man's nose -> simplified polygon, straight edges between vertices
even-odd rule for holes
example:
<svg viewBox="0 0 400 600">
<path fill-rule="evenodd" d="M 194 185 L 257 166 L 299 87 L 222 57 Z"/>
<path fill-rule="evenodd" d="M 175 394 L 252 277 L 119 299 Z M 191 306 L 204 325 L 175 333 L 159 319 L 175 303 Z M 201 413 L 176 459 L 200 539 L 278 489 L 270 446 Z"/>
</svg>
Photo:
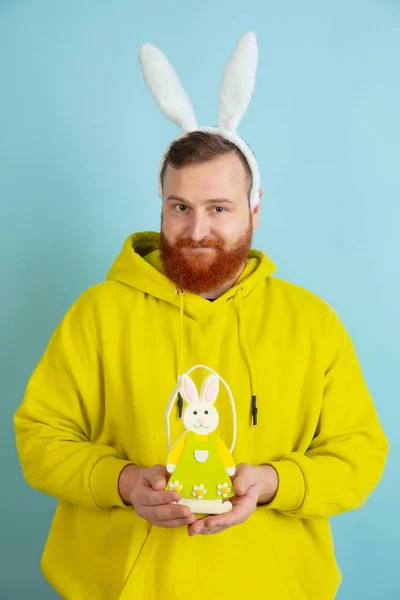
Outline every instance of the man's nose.
<svg viewBox="0 0 400 600">
<path fill-rule="evenodd" d="M 193 215 L 191 221 L 189 225 L 188 237 L 195 241 L 200 241 L 205 238 L 207 238 L 210 234 L 210 227 L 208 223 L 207 215 Z"/>
</svg>

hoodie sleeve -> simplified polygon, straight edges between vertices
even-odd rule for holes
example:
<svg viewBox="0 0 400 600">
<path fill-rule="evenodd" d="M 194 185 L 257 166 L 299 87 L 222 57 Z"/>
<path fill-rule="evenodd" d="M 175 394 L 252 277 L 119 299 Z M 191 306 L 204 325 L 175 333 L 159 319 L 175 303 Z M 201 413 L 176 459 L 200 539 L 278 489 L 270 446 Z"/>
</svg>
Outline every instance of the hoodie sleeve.
<svg viewBox="0 0 400 600">
<path fill-rule="evenodd" d="M 94 509 L 107 509 L 115 506 L 126 507 L 118 493 L 119 472 L 130 462 L 119 457 L 117 451 L 111 446 L 91 442 L 92 428 L 97 427 L 104 410 L 103 402 L 101 346 L 97 330 L 95 305 L 92 288 L 82 295 L 68 312 L 52 336 L 47 348 L 28 383 L 23 401 L 14 418 L 17 448 L 25 480 L 34 488 L 62 500 Z"/>
<path fill-rule="evenodd" d="M 288 515 L 301 518 L 330 517 L 349 510 L 361 508 L 378 483 L 383 471 L 388 450 L 388 444 L 362 374 L 351 339 L 337 316 L 333 312 L 328 334 L 325 382 L 322 404 L 317 430 L 311 444 L 305 453 L 294 452 L 279 461 L 269 463 L 276 469 L 279 479 L 278 491 L 273 501 L 264 507 L 268 509 L 275 509 Z"/>
</svg>

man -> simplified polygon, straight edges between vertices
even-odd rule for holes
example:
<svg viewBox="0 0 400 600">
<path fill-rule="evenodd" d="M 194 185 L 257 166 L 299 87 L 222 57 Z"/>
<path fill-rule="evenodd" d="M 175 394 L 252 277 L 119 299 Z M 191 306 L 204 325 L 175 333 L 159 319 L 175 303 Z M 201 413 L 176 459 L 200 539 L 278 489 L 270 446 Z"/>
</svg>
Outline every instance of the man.
<svg viewBox="0 0 400 600">
<path fill-rule="evenodd" d="M 43 573 L 63 598 L 78 600 L 150 599 L 167 600 L 258 597 L 285 600 L 333 600 L 340 582 L 328 520 L 330 516 L 361 507 L 381 477 L 388 447 L 349 337 L 335 312 L 314 294 L 273 277 L 274 265 L 263 252 L 251 248 L 252 232 L 258 226 L 261 191 L 257 188 L 258 203 L 254 199 L 255 166 L 228 136 L 212 131 L 192 130 L 172 143 L 164 158 L 160 176 L 162 192 L 162 233 L 147 232 L 130 235 L 105 282 L 86 291 L 68 311 L 31 378 L 22 405 L 15 415 L 17 443 L 24 474 L 30 485 L 60 499 L 42 560 Z M 180 492 L 166 489 L 170 476 L 165 467 L 168 450 L 163 420 L 168 399 L 181 375 L 198 362 L 218 372 L 229 385 L 235 399 L 237 416 L 236 473 L 232 477 L 235 492 L 230 513 L 206 516 L 193 514 L 187 506 L 179 504 Z M 217 401 L 220 420 L 218 435 L 227 442 L 233 433 L 228 395 L 222 389 Z M 183 432 L 178 406 L 171 416 L 172 439 L 176 441 Z M 205 373 L 192 373 L 197 387 L 201 385 Z"/>
</svg>

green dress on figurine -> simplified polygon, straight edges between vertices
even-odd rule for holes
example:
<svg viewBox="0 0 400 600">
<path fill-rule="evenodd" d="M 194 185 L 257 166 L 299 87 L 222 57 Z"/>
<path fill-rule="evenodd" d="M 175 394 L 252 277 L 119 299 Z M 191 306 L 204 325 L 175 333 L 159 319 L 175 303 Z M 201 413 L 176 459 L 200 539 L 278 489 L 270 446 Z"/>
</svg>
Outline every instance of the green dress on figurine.
<svg viewBox="0 0 400 600">
<path fill-rule="evenodd" d="M 207 436 L 201 436 L 189 431 L 183 439 L 184 445 L 183 452 L 176 468 L 173 472 L 173 481 L 170 481 L 169 489 L 174 489 L 180 493 L 182 497 L 192 497 L 200 499 L 217 500 L 233 496 L 231 481 L 224 466 L 220 450 L 221 442 L 214 432 Z"/>
</svg>

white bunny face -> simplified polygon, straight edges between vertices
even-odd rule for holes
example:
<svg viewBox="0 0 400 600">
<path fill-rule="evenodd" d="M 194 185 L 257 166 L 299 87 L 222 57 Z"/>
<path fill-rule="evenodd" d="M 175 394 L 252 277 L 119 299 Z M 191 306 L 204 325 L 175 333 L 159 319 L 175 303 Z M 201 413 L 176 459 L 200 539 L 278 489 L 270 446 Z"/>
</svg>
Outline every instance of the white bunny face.
<svg viewBox="0 0 400 600">
<path fill-rule="evenodd" d="M 216 430 L 219 423 L 219 416 L 215 407 L 211 405 L 208 405 L 202 402 L 195 402 L 185 407 L 182 416 L 184 427 L 189 430 L 201 435 L 206 435 Z"/>
<path fill-rule="evenodd" d="M 180 392 L 187 405 L 184 409 L 182 416 L 183 423 L 186 429 L 201 435 L 207 435 L 214 431 L 218 427 L 219 421 L 218 411 L 213 405 L 218 395 L 219 385 L 219 378 L 215 375 L 211 375 L 207 377 L 202 386 L 199 398 L 196 386 L 189 376 L 183 374 L 182 378 Z"/>
</svg>

